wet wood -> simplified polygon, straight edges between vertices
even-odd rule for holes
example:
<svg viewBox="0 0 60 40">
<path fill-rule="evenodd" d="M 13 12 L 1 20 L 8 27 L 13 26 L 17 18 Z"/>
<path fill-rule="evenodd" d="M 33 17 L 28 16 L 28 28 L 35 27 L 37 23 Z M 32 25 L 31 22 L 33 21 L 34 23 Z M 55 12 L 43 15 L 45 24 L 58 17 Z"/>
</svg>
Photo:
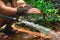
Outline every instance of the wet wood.
<svg viewBox="0 0 60 40">
<path fill-rule="evenodd" d="M 35 32 L 29 31 L 31 30 L 26 30 L 23 28 L 18 28 L 17 31 L 18 29 L 20 33 L 16 35 L 13 36 L 16 36 L 16 40 L 18 39 L 19 40 L 20 37 L 21 40 L 25 40 L 34 39 L 35 40 L 36 37 L 36 39 L 37 40 L 37 39 L 42 40 L 45 35 L 41 35 L 41 33 Z M 14 37 L 13 40 L 15 39 Z"/>
<path fill-rule="evenodd" d="M 10 36 L 7 38 L 0 37 L 0 40 L 52 40 L 53 37 L 49 34 L 47 35 L 49 36 L 47 36 L 42 33 L 35 32 L 28 30 L 27 30 L 23 28 L 18 28 L 14 26 L 13 27 L 14 30 L 18 30 L 20 32 L 16 34 L 14 34 L 11 36 Z M 58 32 L 59 33 L 60 35 L 60 32 Z M 4 28 L 4 27 L 3 26 L 3 28 Z"/>
<path fill-rule="evenodd" d="M 40 36 L 43 36 L 39 33 L 34 32 L 27 30 L 26 30 L 22 28 L 20 30 L 19 28 L 19 33 L 17 34 L 12 34 L 14 35 L 7 37 L 9 38 L 4 38 L 2 37 L 4 36 L 0 37 L 0 40 L 31 40 L 32 39 L 36 40 L 39 39 L 37 40 L 42 40 L 44 38 Z M 37 39 L 35 39 L 35 38 L 36 38 Z"/>
<path fill-rule="evenodd" d="M 13 28 L 14 30 L 18 30 L 19 32 L 18 34 L 13 34 L 12 36 L 10 36 L 8 38 L 3 38 L 3 36 L 2 37 L 0 37 L 0 40 L 32 40 L 33 39 L 33 40 L 43 40 L 43 38 L 45 35 L 42 35 L 41 33 L 38 33 L 38 32 L 33 32 L 29 30 L 27 30 L 23 28 L 18 28 L 13 25 Z M 2 28 L 4 28 L 4 26 Z M 6 26 L 6 25 L 5 25 Z"/>
</svg>

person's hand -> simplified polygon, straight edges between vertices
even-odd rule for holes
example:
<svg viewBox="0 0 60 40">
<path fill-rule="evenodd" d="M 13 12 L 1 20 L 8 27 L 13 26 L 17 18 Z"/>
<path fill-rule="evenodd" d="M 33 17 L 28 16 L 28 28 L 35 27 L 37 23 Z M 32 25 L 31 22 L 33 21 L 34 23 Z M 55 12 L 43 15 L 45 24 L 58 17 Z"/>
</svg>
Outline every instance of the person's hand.
<svg viewBox="0 0 60 40">
<path fill-rule="evenodd" d="M 28 14 L 41 14 L 41 11 L 39 9 L 35 8 L 32 8 L 28 10 Z"/>
</svg>

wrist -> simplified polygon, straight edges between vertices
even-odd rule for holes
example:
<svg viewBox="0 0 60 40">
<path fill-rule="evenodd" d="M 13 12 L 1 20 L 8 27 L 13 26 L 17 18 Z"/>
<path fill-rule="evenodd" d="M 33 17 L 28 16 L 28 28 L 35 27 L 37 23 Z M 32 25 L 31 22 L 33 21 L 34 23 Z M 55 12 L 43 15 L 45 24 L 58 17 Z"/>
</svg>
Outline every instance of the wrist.
<svg viewBox="0 0 60 40">
<path fill-rule="evenodd" d="M 24 7 L 18 7 L 17 10 L 17 14 L 19 15 L 23 15 L 28 13 L 30 12 L 28 12 L 31 7 L 32 6 L 28 6 L 28 5 Z"/>
</svg>

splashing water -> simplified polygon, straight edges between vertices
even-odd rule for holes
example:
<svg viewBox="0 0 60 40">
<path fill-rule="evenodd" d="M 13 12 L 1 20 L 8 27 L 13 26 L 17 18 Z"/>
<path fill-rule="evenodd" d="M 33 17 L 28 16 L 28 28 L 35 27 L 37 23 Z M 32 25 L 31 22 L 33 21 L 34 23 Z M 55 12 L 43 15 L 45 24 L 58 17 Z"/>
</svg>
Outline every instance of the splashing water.
<svg viewBox="0 0 60 40">
<path fill-rule="evenodd" d="M 32 23 L 34 22 L 23 21 L 20 23 L 26 24 L 24 25 L 29 26 L 35 28 L 41 32 L 46 33 L 51 33 L 49 34 L 53 35 L 54 38 L 52 39 L 56 40 L 60 40 L 60 38 L 55 32 L 51 31 L 51 29 L 41 26 L 37 24 Z"/>
<path fill-rule="evenodd" d="M 0 17 L 2 17 L 8 19 L 17 21 L 21 21 L 21 23 L 23 23 L 28 26 L 33 27 L 40 31 L 44 33 L 46 32 L 49 33 L 54 36 L 54 40 L 60 40 L 59 34 L 58 36 L 55 32 L 51 31 L 51 29 L 47 28 L 44 27 L 37 24 L 35 24 L 32 22 L 30 22 L 19 19 L 7 16 L 5 16 L 1 14 L 0 13 Z"/>
<path fill-rule="evenodd" d="M 60 36 L 59 35 L 52 31 L 48 32 L 52 35 L 53 35 L 54 38 L 52 39 L 56 40 L 60 40 Z"/>
</svg>

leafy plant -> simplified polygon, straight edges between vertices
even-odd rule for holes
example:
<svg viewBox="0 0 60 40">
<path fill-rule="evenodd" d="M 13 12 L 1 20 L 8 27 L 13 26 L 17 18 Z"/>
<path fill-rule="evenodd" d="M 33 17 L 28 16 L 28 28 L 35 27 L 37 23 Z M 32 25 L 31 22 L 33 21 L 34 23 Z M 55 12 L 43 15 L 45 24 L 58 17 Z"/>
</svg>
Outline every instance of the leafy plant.
<svg viewBox="0 0 60 40">
<path fill-rule="evenodd" d="M 37 22 L 41 23 L 42 20 L 42 24 L 44 21 L 48 23 L 50 23 L 55 21 L 56 22 L 58 20 L 57 13 L 58 12 L 58 9 L 55 8 L 54 4 L 51 2 L 51 0 L 46 1 L 46 0 L 25 0 L 28 4 L 32 5 L 32 7 L 35 7 L 39 9 L 42 11 L 42 15 L 39 16 L 37 14 L 35 15 L 34 13 L 33 15 L 30 15 L 31 18 L 35 18 L 36 19 L 35 24 Z M 37 16 L 38 16 L 38 19 L 37 19 Z M 56 19 L 57 18 L 57 20 Z M 43 20 L 45 20 L 43 21 Z M 37 20 L 38 20 L 38 21 Z M 39 21 L 40 20 L 40 21 Z"/>
<path fill-rule="evenodd" d="M 54 29 L 56 29 L 51 27 L 51 25 L 50 27 L 51 23 L 55 23 L 56 21 L 56 23 L 60 21 L 60 15 L 57 14 L 58 10 L 57 8 L 56 10 L 54 3 L 53 5 L 52 0 L 25 0 L 27 4 L 28 3 L 29 4 L 33 7 L 35 7 L 41 10 L 42 12 L 42 14 L 41 15 L 37 14 L 30 14 L 26 19 L 26 16 L 21 18 L 21 19 L 26 20 L 27 19 L 29 21 L 33 21 L 33 22 L 38 24 L 43 25 L 52 29 Z M 35 31 L 37 30 L 35 30 L 31 28 L 30 27 L 31 30 Z M 25 26 L 23 25 L 21 24 L 21 26 Z M 19 23 L 20 23 L 20 22 L 19 21 Z M 19 25 L 20 27 L 20 24 Z"/>
</svg>

